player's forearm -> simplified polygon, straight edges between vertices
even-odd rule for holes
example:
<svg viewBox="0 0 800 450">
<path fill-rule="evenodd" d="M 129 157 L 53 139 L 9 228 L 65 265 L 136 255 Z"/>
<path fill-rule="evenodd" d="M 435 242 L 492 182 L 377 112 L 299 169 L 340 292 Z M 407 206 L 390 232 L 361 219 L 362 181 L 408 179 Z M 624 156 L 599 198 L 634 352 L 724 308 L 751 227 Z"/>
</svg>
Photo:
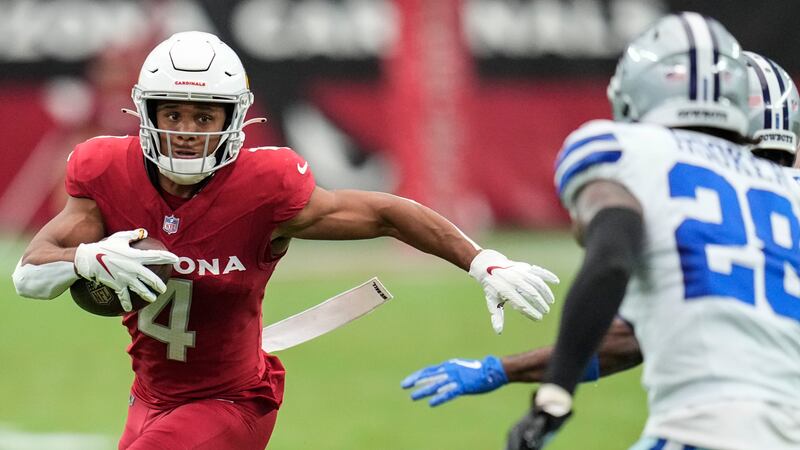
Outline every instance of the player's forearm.
<svg viewBox="0 0 800 450">
<path fill-rule="evenodd" d="M 411 200 L 385 193 L 351 190 L 326 191 L 320 188 L 316 188 L 307 206 L 295 217 L 281 224 L 273 234 L 273 239 L 277 237 L 293 237 L 303 239 L 345 240 L 368 239 L 385 236 L 394 237 L 424 252 L 438 256 L 466 270 L 480 249 L 449 221 L 434 211 Z"/>
<path fill-rule="evenodd" d="M 509 382 L 537 383 L 543 380 L 544 374 L 551 357 L 553 349 L 552 345 L 520 354 L 507 356 L 500 359 Z"/>
<path fill-rule="evenodd" d="M 65 208 L 36 234 L 25 251 L 21 263 L 39 265 L 59 261 L 73 262 L 78 244 L 98 241 L 104 237 L 104 225 L 97 206 L 95 202 L 89 199 L 82 199 L 70 197 Z"/>
<path fill-rule="evenodd" d="M 71 261 L 54 261 L 42 264 L 18 263 L 12 275 L 12 280 L 18 295 L 29 298 L 38 299 L 53 299 L 62 293 L 79 278 Z"/>
<path fill-rule="evenodd" d="M 642 358 L 637 340 L 632 330 L 624 320 L 616 318 L 603 339 L 597 353 L 599 358 L 600 370 L 599 376 L 603 377 L 629 369 L 636 366 L 642 362 Z M 552 356 L 554 346 L 550 346 L 535 349 L 525 353 L 507 356 L 500 359 L 509 382 L 536 383 L 543 381 L 546 368 Z M 584 381 L 588 380 L 585 374 Z"/>
<path fill-rule="evenodd" d="M 26 250 L 21 260 L 21 264 L 27 264 L 40 265 L 55 262 L 74 262 L 76 247 L 64 247 L 55 242 L 43 240 L 33 240 Z"/>
<path fill-rule="evenodd" d="M 96 204 L 90 200 L 70 197 L 64 210 L 44 226 L 32 240 L 16 268 L 12 276 L 16 291 L 21 296 L 39 299 L 48 299 L 55 298 L 67 289 L 78 277 L 74 263 L 77 246 L 81 243 L 98 241 L 103 237 L 104 229 Z"/>
<path fill-rule="evenodd" d="M 627 370 L 641 364 L 642 357 L 638 341 L 629 325 L 622 319 L 616 318 L 613 322 L 602 343 L 598 351 L 600 366 L 600 376 L 603 377 L 616 373 Z"/>
<path fill-rule="evenodd" d="M 637 211 L 625 208 L 609 208 L 598 213 L 587 227 L 586 240 L 586 255 L 581 269 L 572 286 L 565 302 L 558 339 L 545 378 L 546 382 L 556 384 L 572 394 L 593 353 L 598 349 L 624 296 L 628 281 L 641 252 L 643 236 L 643 224 L 641 216 Z"/>
<path fill-rule="evenodd" d="M 388 207 L 381 208 L 379 213 L 384 225 L 386 234 L 404 242 L 422 251 L 442 258 L 465 270 L 469 270 L 470 264 L 480 250 L 479 246 L 448 220 L 434 211 L 416 202 L 400 197 L 390 195 L 386 200 Z"/>
<path fill-rule="evenodd" d="M 52 299 L 60 295 L 73 283 L 78 279 L 74 264 L 75 248 L 61 247 L 55 243 L 39 238 L 31 243 L 12 274 L 12 278 L 17 294 L 23 297 L 38 299 Z"/>
</svg>

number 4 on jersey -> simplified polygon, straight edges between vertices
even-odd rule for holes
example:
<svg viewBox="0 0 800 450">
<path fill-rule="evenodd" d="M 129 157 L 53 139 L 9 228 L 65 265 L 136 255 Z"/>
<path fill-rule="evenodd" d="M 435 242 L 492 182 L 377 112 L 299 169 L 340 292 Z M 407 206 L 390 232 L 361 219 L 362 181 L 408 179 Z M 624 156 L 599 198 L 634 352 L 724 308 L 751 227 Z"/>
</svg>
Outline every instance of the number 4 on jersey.
<svg viewBox="0 0 800 450">
<path fill-rule="evenodd" d="M 156 299 L 156 301 L 139 311 L 138 316 L 138 327 L 141 332 L 157 340 L 167 344 L 167 359 L 186 362 L 186 348 L 195 346 L 195 332 L 187 330 L 189 314 L 191 303 L 192 281 L 174 278 L 169 280 L 166 291 Z M 170 312 L 168 326 L 155 323 L 155 319 L 169 303 L 173 304 Z"/>
</svg>

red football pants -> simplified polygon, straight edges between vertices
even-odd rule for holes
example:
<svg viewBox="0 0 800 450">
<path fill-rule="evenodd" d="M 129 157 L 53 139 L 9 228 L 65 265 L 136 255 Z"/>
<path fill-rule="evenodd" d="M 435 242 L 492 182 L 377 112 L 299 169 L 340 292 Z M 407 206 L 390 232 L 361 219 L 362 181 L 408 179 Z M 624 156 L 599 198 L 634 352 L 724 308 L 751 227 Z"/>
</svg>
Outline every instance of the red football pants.
<svg viewBox="0 0 800 450">
<path fill-rule="evenodd" d="M 118 450 L 264 450 L 271 436 L 277 416 L 277 409 L 270 410 L 265 414 L 260 414 L 248 405 L 221 400 L 209 400 L 195 401 L 169 410 L 156 410 L 148 407 L 138 400 L 130 407 L 124 431 L 119 443 Z"/>
</svg>

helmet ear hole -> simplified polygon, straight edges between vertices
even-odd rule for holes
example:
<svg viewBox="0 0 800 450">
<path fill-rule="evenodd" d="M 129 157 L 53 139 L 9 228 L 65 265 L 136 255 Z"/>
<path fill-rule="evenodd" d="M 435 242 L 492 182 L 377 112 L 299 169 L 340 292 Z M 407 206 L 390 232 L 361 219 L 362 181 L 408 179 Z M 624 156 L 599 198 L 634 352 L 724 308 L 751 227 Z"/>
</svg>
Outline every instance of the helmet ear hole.
<svg viewBox="0 0 800 450">
<path fill-rule="evenodd" d="M 621 114 L 622 112 L 623 117 L 628 118 L 630 115 L 630 106 L 627 102 L 623 105 L 622 109 Z"/>
</svg>

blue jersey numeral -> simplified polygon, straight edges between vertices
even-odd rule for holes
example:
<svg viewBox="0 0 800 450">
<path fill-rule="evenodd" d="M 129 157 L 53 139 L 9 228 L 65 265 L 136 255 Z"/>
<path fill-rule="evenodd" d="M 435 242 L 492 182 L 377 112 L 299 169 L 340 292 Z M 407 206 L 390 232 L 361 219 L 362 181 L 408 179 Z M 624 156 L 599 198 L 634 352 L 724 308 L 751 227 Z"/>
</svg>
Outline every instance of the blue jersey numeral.
<svg viewBox="0 0 800 450">
<path fill-rule="evenodd" d="M 765 257 L 765 265 L 764 269 L 766 297 L 775 312 L 780 315 L 800 320 L 800 299 L 786 292 L 784 284 L 787 265 L 791 267 L 795 273 L 800 274 L 800 250 L 798 250 L 798 241 L 800 241 L 800 225 L 797 218 L 794 214 L 789 200 L 773 192 L 755 189 L 751 189 L 746 195 L 749 203 L 757 237 L 763 242 L 763 249 Z M 784 235 L 785 242 L 778 243 L 775 239 L 774 229 L 780 226 L 787 228 L 788 236 Z"/>
<path fill-rule="evenodd" d="M 742 246 L 747 244 L 747 235 L 735 189 L 721 176 L 705 168 L 679 163 L 669 172 L 670 192 L 672 198 L 688 197 L 696 198 L 698 188 L 705 188 L 716 192 L 719 200 L 722 217 L 721 223 L 709 223 L 687 218 L 676 230 L 676 239 L 684 276 L 685 298 L 690 299 L 711 295 L 718 295 L 735 298 L 746 303 L 754 304 L 754 270 L 738 265 L 733 264 L 730 274 L 723 274 L 712 271 L 708 265 L 706 245 Z"/>
<path fill-rule="evenodd" d="M 675 233 L 683 274 L 686 300 L 692 300 L 707 296 L 718 296 L 733 299 L 753 305 L 755 301 L 755 269 L 732 263 L 730 273 L 725 274 L 713 271 L 708 264 L 707 245 L 744 247 L 749 243 L 741 206 L 735 188 L 722 176 L 708 169 L 679 162 L 669 173 L 670 195 L 674 198 L 697 199 L 698 189 L 706 189 L 715 193 L 719 201 L 721 223 L 711 223 L 691 218 L 684 220 L 677 228 Z M 776 193 L 752 188 L 746 194 L 747 200 L 757 238 L 763 243 L 764 265 L 764 283 L 766 297 L 776 314 L 800 321 L 800 298 L 785 291 L 784 282 L 787 265 L 800 274 L 800 225 L 788 199 Z M 776 237 L 775 229 L 783 229 Z"/>
</svg>

